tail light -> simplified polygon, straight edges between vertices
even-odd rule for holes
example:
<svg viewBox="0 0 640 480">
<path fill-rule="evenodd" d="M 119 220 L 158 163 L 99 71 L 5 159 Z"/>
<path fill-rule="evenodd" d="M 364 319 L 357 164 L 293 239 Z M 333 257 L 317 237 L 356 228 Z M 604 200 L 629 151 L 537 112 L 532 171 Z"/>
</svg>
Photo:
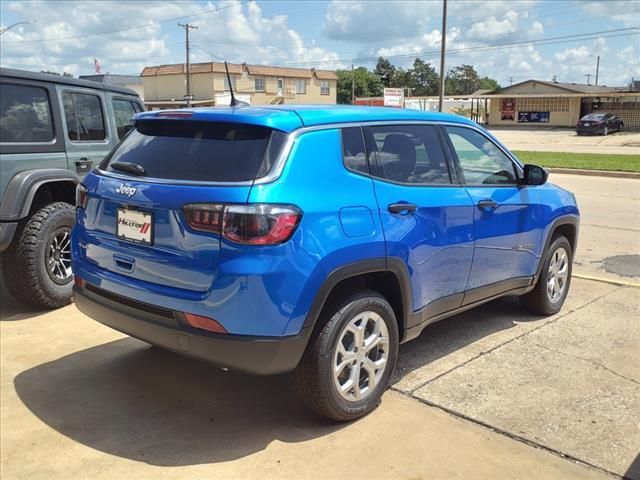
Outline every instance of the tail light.
<svg viewBox="0 0 640 480">
<path fill-rule="evenodd" d="M 236 243 L 251 245 L 273 245 L 285 242 L 291 237 L 302 216 L 302 212 L 297 207 L 290 205 L 258 204 L 238 205 L 199 204 L 188 204 L 182 208 L 189 225 L 195 230 L 219 233 L 225 238 Z"/>
<path fill-rule="evenodd" d="M 86 187 L 82 184 L 78 184 L 76 188 L 76 198 L 75 196 L 76 207 L 81 208 L 86 208 L 88 201 L 88 191 Z"/>
</svg>

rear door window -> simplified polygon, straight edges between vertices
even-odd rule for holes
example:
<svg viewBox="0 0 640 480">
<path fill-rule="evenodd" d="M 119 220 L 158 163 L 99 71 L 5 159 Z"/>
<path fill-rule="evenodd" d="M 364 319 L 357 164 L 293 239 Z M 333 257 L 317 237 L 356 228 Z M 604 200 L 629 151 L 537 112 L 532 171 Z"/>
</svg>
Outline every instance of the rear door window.
<svg viewBox="0 0 640 480">
<path fill-rule="evenodd" d="M 196 181 L 231 182 L 250 181 L 264 176 L 268 173 L 283 149 L 287 134 L 267 127 L 236 123 L 183 121 L 184 120 L 152 120 L 148 121 L 138 121 L 135 128 L 102 164 L 101 168 L 119 174 L 124 173 L 119 170 L 114 170 L 109 166 L 115 162 L 128 162 L 137 164 L 143 167 L 147 177 L 154 178 Z"/>
<path fill-rule="evenodd" d="M 38 143 L 51 142 L 54 138 L 54 132 L 48 94 L 44 88 L 22 85 L 1 83 L 0 88 L 0 142 L 7 143 L 13 142 Z"/>
<path fill-rule="evenodd" d="M 99 96 L 91 94 L 72 92 L 63 92 L 62 97 L 68 135 L 69 139 L 73 141 L 101 141 L 106 139 L 106 132 L 102 104 Z"/>
<path fill-rule="evenodd" d="M 381 126 L 367 127 L 365 131 L 369 153 L 369 163 L 377 165 L 375 176 L 391 181 L 408 184 L 451 184 L 451 179 L 447 163 L 438 134 L 436 125 L 385 125 Z"/>
<path fill-rule="evenodd" d="M 133 116 L 140 111 L 137 103 L 132 101 L 117 98 L 112 101 L 118 137 L 121 140 L 127 132 L 133 127 Z"/>
</svg>

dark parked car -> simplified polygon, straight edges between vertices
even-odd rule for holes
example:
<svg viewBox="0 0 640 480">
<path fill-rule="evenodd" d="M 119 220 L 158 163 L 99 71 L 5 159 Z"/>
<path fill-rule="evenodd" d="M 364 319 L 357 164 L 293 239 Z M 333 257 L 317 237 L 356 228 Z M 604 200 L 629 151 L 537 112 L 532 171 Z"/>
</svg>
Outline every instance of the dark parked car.
<svg viewBox="0 0 640 480">
<path fill-rule="evenodd" d="M 622 131 L 624 127 L 623 120 L 616 116 L 610 113 L 590 113 L 581 118 L 577 125 L 576 129 L 578 136 L 586 133 L 608 135 L 608 133 L 615 131 Z"/>
</svg>

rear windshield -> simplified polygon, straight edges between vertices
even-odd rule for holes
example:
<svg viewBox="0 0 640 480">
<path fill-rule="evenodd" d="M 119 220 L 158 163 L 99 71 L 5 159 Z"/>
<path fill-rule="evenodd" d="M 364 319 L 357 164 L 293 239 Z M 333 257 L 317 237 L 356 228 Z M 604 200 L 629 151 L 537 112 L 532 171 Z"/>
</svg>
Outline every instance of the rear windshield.
<svg viewBox="0 0 640 480">
<path fill-rule="evenodd" d="M 115 162 L 128 162 L 137 164 L 143 167 L 147 177 L 154 178 L 197 181 L 234 182 L 249 181 L 267 175 L 285 143 L 286 133 L 261 126 L 233 123 L 221 123 L 174 120 L 137 121 L 136 126 L 121 143 L 104 161 L 100 168 L 122 175 L 122 170 L 114 170 L 109 166 Z"/>
<path fill-rule="evenodd" d="M 589 114 L 582 117 L 582 120 L 601 120 L 603 119 L 605 115 L 603 114 Z"/>
</svg>

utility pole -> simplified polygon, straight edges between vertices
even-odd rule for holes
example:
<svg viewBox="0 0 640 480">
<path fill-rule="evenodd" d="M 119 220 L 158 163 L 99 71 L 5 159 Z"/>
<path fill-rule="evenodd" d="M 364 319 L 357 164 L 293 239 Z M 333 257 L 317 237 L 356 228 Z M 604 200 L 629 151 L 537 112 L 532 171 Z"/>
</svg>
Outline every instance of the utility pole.
<svg viewBox="0 0 640 480">
<path fill-rule="evenodd" d="M 351 65 L 352 81 L 352 100 L 351 104 L 354 105 L 355 103 L 355 81 L 354 68 L 354 64 Z"/>
<path fill-rule="evenodd" d="M 596 69 L 595 80 L 595 86 L 599 85 L 598 84 L 599 66 L 600 61 L 600 57 L 598 54 L 597 59 Z"/>
<path fill-rule="evenodd" d="M 186 52 L 186 93 L 185 98 L 187 102 L 187 108 L 191 108 L 192 95 L 191 94 L 191 80 L 190 57 L 190 49 L 189 34 L 189 30 L 193 29 L 197 29 L 199 28 L 195 25 L 187 23 L 185 24 L 178 23 L 178 27 L 179 26 L 185 29 L 186 41 L 185 40 Z"/>
<path fill-rule="evenodd" d="M 512 84 L 513 86 L 513 77 L 509 77 L 509 80 L 508 80 L 511 86 Z"/>
<path fill-rule="evenodd" d="M 444 98 L 445 80 L 445 62 L 446 40 L 446 31 L 447 9 L 447 0 L 443 0 L 442 28 L 441 37 L 441 48 L 440 71 L 440 77 L 439 100 L 439 112 L 443 111 Z"/>
<path fill-rule="evenodd" d="M 591 78 L 592 74 L 585 74 L 585 75 L 587 78 L 587 85 L 590 85 L 590 76 Z"/>
</svg>

